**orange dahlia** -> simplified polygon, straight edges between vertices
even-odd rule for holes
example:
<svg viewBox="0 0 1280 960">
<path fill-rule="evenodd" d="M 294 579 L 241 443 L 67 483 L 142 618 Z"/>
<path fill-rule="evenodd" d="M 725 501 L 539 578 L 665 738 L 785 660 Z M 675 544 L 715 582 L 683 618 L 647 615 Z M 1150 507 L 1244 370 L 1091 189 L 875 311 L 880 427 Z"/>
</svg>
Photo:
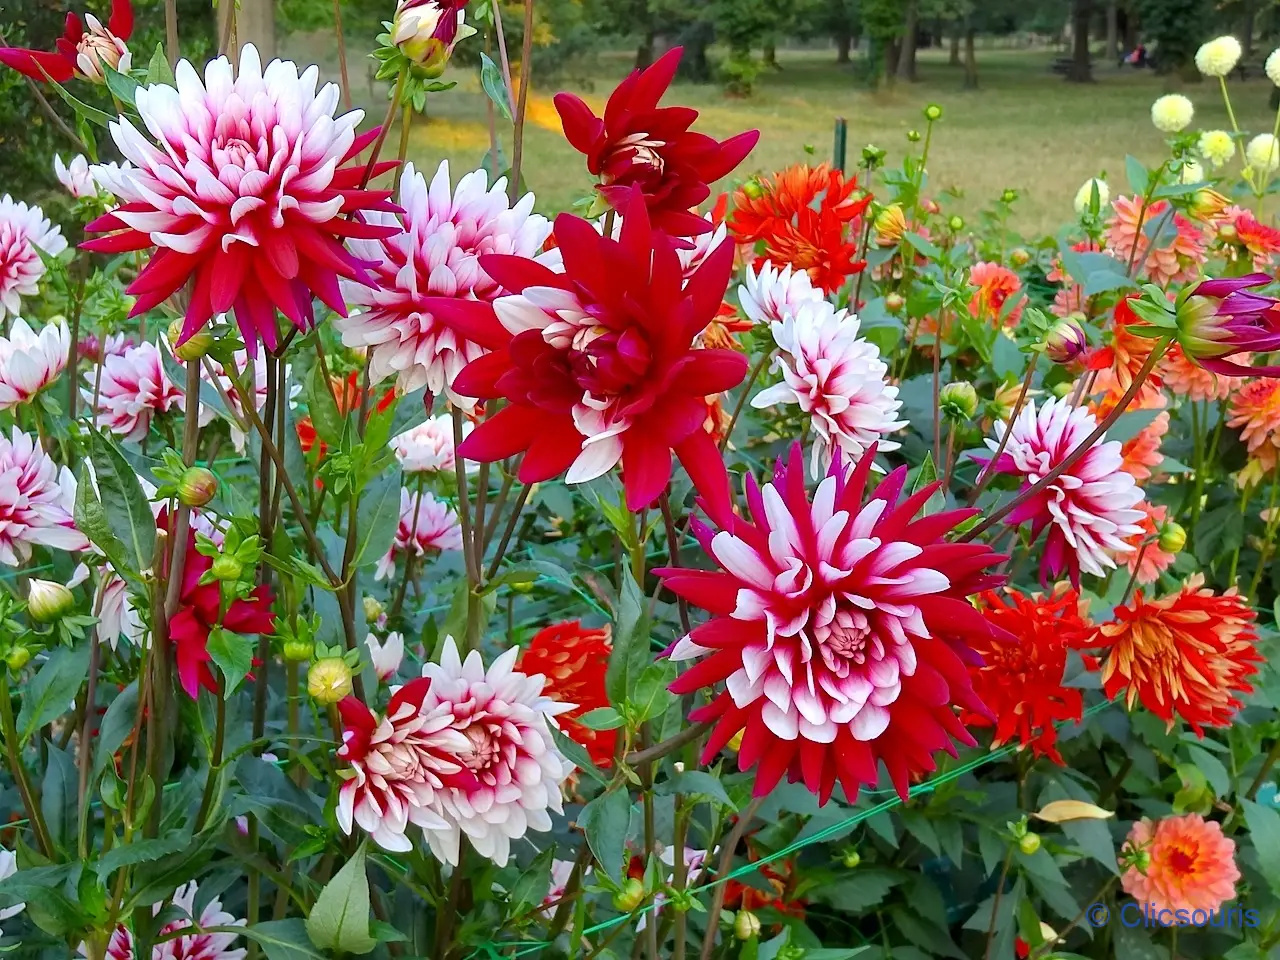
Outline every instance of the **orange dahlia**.
<svg viewBox="0 0 1280 960">
<path fill-rule="evenodd" d="M 1205 820 L 1198 814 L 1190 813 L 1180 816 L 1171 816 L 1154 823 L 1145 818 L 1135 823 L 1127 839 L 1125 852 L 1129 865 L 1122 876 L 1122 889 L 1141 903 L 1150 919 L 1164 926 L 1185 925 L 1206 926 L 1210 915 L 1236 896 L 1235 885 L 1241 875 L 1234 859 L 1236 843 L 1223 833 L 1219 823 Z"/>
<path fill-rule="evenodd" d="M 1159 577 L 1176 560 L 1176 555 L 1160 548 L 1159 542 L 1160 530 L 1167 520 L 1167 507 L 1163 505 L 1153 505 L 1144 500 L 1136 506 L 1145 514 L 1140 521 L 1141 531 L 1128 538 L 1127 542 L 1134 547 L 1134 551 L 1126 555 L 1128 569 L 1132 572 L 1137 569 L 1136 582 L 1143 585 L 1154 583 Z"/>
<path fill-rule="evenodd" d="M 1218 400 L 1224 399 L 1239 389 L 1245 378 L 1216 374 L 1189 360 L 1178 344 L 1172 343 L 1155 368 L 1172 394 L 1185 397 L 1193 401 Z M 1244 366 L 1252 364 L 1252 354 L 1236 354 L 1231 360 Z"/>
<path fill-rule="evenodd" d="M 575 709 L 557 718 L 564 733 L 587 750 L 593 762 L 601 768 L 612 765 L 617 739 L 617 730 L 593 730 L 577 722 L 578 718 L 592 710 L 609 706 L 605 685 L 605 676 L 611 649 L 610 631 L 608 627 L 593 630 L 583 628 L 579 621 L 573 620 L 552 625 L 538 632 L 520 657 L 518 670 L 526 675 L 542 674 L 546 679 L 544 693 L 552 699 L 575 704 Z"/>
<path fill-rule="evenodd" d="M 1160 451 L 1162 439 L 1169 429 L 1169 413 L 1161 412 L 1148 425 L 1121 445 L 1122 460 L 1121 469 L 1131 474 L 1136 480 L 1143 481 L 1150 479 L 1154 472 L 1162 463 L 1164 458 Z"/>
<path fill-rule="evenodd" d="M 1219 226 L 1219 236 L 1226 244 L 1231 260 L 1247 259 L 1254 270 L 1266 272 L 1270 270 L 1276 256 L 1280 251 L 1280 230 L 1260 223 L 1251 212 L 1238 206 L 1230 206 L 1223 213 L 1225 223 Z"/>
<path fill-rule="evenodd" d="M 1153 248 L 1145 230 L 1149 224 L 1163 219 L 1170 205 L 1166 199 L 1149 204 L 1143 214 L 1141 198 L 1121 196 L 1113 200 L 1113 216 L 1107 221 L 1105 237 L 1108 250 L 1123 263 L 1128 263 L 1132 254 L 1139 260 L 1148 279 L 1162 287 L 1175 282 L 1185 282 L 1197 278 L 1206 257 L 1206 242 L 1204 232 L 1183 214 L 1175 212 L 1172 217 L 1175 231 L 1171 239 L 1161 246 Z"/>
<path fill-rule="evenodd" d="M 1262 659 L 1256 648 L 1255 616 L 1233 587 L 1219 597 L 1203 586 L 1202 574 L 1192 576 L 1177 594 L 1148 602 L 1139 590 L 1131 604 L 1116 607 L 1113 621 L 1101 625 L 1087 644 L 1106 648 L 1102 677 L 1106 696 L 1114 698 L 1123 692 L 1130 710 L 1138 700 L 1171 728 L 1179 715 L 1201 736 L 1203 726 L 1228 726 L 1241 704 L 1238 694 L 1252 691 L 1248 678 L 1255 674 Z"/>
<path fill-rule="evenodd" d="M 1015 327 L 1023 311 L 1023 302 L 1017 302 L 1005 313 L 1006 304 L 1012 299 L 1020 301 L 1019 295 L 1022 289 L 1022 282 L 1016 273 L 999 263 L 981 261 L 973 265 L 970 274 L 969 285 L 977 288 L 970 300 L 968 308 L 970 313 L 979 320 L 1002 324 L 1006 327 Z"/>
<path fill-rule="evenodd" d="M 865 268 L 865 262 L 855 260 L 861 229 L 861 218 L 872 198 L 859 192 L 857 180 L 823 164 L 815 168 L 795 164 L 771 178 L 745 185 L 735 193 L 728 228 L 739 244 L 765 243 L 764 256 L 776 266 L 806 271 L 814 284 L 828 294 L 838 289 L 852 275 Z"/>
<path fill-rule="evenodd" d="M 1068 650 L 1084 643 L 1094 628 L 1081 614 L 1081 600 L 1074 589 L 1060 589 L 1051 594 L 1025 595 L 1012 587 L 999 591 L 987 591 L 979 596 L 979 606 L 985 618 L 999 629 L 970 641 L 982 664 L 968 666 L 975 692 L 990 710 L 994 719 L 971 711 L 962 711 L 962 721 L 971 726 L 995 726 L 993 748 L 1014 740 L 1059 764 L 1064 763 L 1056 747 L 1056 723 L 1082 718 L 1082 692 L 1062 685 Z"/>
<path fill-rule="evenodd" d="M 1246 443 L 1250 456 L 1256 460 L 1265 471 L 1275 468 L 1280 450 L 1280 380 L 1261 378 L 1247 382 L 1234 393 L 1229 410 L 1228 426 L 1241 429 L 1241 439 Z"/>
<path fill-rule="evenodd" d="M 1104 393 L 1100 406 L 1108 409 L 1121 399 L 1148 358 L 1157 341 L 1131 332 L 1130 327 L 1138 322 L 1126 299 L 1121 300 L 1114 309 L 1110 344 L 1093 352 L 1088 363 L 1089 370 L 1098 371 L 1091 393 Z M 1147 409 L 1164 406 L 1163 396 L 1160 391 L 1162 380 L 1157 371 L 1153 371 L 1145 380 L 1130 409 Z"/>
</svg>

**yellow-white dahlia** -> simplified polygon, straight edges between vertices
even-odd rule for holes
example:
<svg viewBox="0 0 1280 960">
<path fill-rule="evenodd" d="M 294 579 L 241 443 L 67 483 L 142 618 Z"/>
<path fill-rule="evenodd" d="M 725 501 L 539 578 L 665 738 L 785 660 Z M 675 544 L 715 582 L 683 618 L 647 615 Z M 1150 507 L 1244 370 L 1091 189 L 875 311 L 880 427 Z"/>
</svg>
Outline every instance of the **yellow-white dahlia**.
<svg viewBox="0 0 1280 960">
<path fill-rule="evenodd" d="M 1211 77 L 1225 77 L 1235 68 L 1242 54 L 1241 44 L 1234 36 L 1225 35 L 1205 43 L 1200 47 L 1195 56 L 1195 64 L 1202 74 Z"/>
<path fill-rule="evenodd" d="M 1212 130 L 1201 133 L 1197 146 L 1198 150 L 1202 157 L 1210 162 L 1214 168 L 1220 168 L 1234 157 L 1236 150 L 1236 145 L 1230 133 L 1222 130 Z"/>
<path fill-rule="evenodd" d="M 1180 132 L 1190 124 L 1194 115 L 1194 107 L 1189 98 L 1180 94 L 1167 94 L 1155 100 L 1151 108 L 1151 118 L 1155 127 L 1162 132 L 1170 134 Z"/>
</svg>

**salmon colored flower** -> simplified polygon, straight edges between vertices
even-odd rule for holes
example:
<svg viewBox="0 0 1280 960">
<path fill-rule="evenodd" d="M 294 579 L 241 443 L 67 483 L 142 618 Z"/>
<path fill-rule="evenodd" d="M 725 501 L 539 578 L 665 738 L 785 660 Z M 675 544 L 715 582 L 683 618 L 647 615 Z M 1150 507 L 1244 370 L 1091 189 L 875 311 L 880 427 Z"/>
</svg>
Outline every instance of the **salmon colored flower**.
<svg viewBox="0 0 1280 960">
<path fill-rule="evenodd" d="M 1157 344 L 1156 340 L 1136 334 L 1132 328 L 1140 323 L 1129 307 L 1127 298 L 1121 300 L 1114 309 L 1110 342 L 1090 355 L 1088 369 L 1098 372 L 1090 394 L 1103 393 L 1103 406 L 1116 404 L 1127 391 Z M 1143 381 L 1130 409 L 1143 409 L 1165 405 L 1160 390 L 1162 380 L 1155 370 Z"/>
<path fill-rule="evenodd" d="M 966 711 L 961 714 L 962 721 L 972 726 L 994 727 L 993 749 L 1013 740 L 1060 765 L 1064 762 L 1056 747 L 1058 722 L 1082 719 L 1083 700 L 1081 690 L 1062 685 L 1068 649 L 1079 646 L 1089 635 L 1093 627 L 1083 615 L 1081 599 L 1074 589 L 1058 589 L 1051 593 L 1026 595 L 1011 587 L 1000 591 L 987 591 L 979 597 L 979 610 L 999 630 L 988 636 L 974 638 L 971 644 L 979 659 L 968 666 L 975 692 L 990 711 L 990 715 Z"/>
<path fill-rule="evenodd" d="M 1245 382 L 1244 378 L 1214 373 L 1191 361 L 1178 344 L 1172 342 L 1157 366 L 1157 372 L 1171 393 L 1195 401 L 1223 400 L 1237 392 Z M 1232 358 L 1243 366 L 1251 366 L 1252 354 L 1240 354 Z"/>
<path fill-rule="evenodd" d="M 1142 529 L 1126 541 L 1135 549 L 1126 556 L 1128 569 L 1131 573 L 1136 569 L 1136 582 L 1142 586 L 1156 582 L 1161 574 L 1175 561 L 1176 555 L 1161 549 L 1159 541 L 1160 530 L 1167 520 L 1167 507 L 1163 505 L 1154 505 L 1142 500 L 1138 507 L 1145 515 L 1137 522 Z"/>
<path fill-rule="evenodd" d="M 1262 661 L 1253 624 L 1255 615 L 1233 587 L 1220 596 L 1203 586 L 1203 575 L 1195 574 L 1177 594 L 1148 602 L 1139 590 L 1131 604 L 1116 607 L 1113 621 L 1100 625 L 1087 645 L 1106 648 L 1102 676 L 1105 694 L 1112 699 L 1123 693 L 1130 710 L 1138 701 L 1172 728 L 1177 716 L 1185 720 L 1201 736 L 1204 726 L 1228 727 L 1242 704 L 1239 694 L 1253 691 L 1249 680 Z"/>
<path fill-rule="evenodd" d="M 1227 426 L 1241 429 L 1240 439 L 1246 443 L 1250 457 L 1257 461 L 1265 471 L 1275 468 L 1280 451 L 1280 380 L 1263 378 L 1247 382 L 1234 393 L 1228 412 Z"/>
<path fill-rule="evenodd" d="M 1167 402 L 1161 393 L 1148 397 L 1148 403 L 1135 402 L 1130 404 L 1129 411 L 1162 409 L 1145 427 L 1121 444 L 1122 469 L 1139 481 L 1148 481 L 1165 459 L 1160 451 L 1162 441 L 1169 428 L 1169 413 L 1162 411 Z M 1099 423 L 1114 410 L 1118 398 L 1108 392 L 1097 402 L 1091 402 L 1088 408 Z"/>
<path fill-rule="evenodd" d="M 977 319 L 1011 328 L 1017 325 L 1022 313 L 1024 298 L 1019 297 L 1023 286 L 1020 278 L 1011 270 L 998 263 L 982 261 L 974 264 L 970 273 L 969 285 L 977 288 L 970 300 L 968 307 L 970 313 Z M 1006 305 L 1011 300 L 1015 302 L 1006 312 Z"/>
<path fill-rule="evenodd" d="M 828 294 L 840 288 L 850 276 L 865 269 L 865 262 L 856 260 L 861 233 L 861 219 L 873 197 L 860 193 L 856 177 L 846 177 L 824 164 L 814 168 L 803 165 L 792 166 L 769 179 L 739 189 L 733 197 L 734 210 L 728 220 L 728 228 L 738 244 L 764 243 L 764 256 L 777 270 L 786 267 L 807 272 L 813 285 Z"/>
<path fill-rule="evenodd" d="M 711 196 L 711 184 L 732 172 L 754 148 L 760 133 L 751 129 L 722 142 L 690 130 L 699 113 L 688 107 L 657 105 L 674 78 L 683 50 L 676 46 L 643 71 L 634 71 L 611 93 L 602 118 L 596 116 L 583 100 L 571 93 L 558 93 L 554 99 L 567 141 L 587 158 L 587 170 L 601 181 L 596 190 L 619 213 L 629 206 L 633 189 L 642 192 L 653 226 L 673 236 L 691 236 L 707 231 L 707 220 L 690 211 Z"/>
<path fill-rule="evenodd" d="M 1219 225 L 1219 236 L 1224 242 L 1231 260 L 1247 260 L 1254 271 L 1268 272 L 1273 267 L 1276 256 L 1280 254 L 1280 230 L 1260 223 L 1250 211 L 1238 206 L 1231 206 L 1222 212 L 1223 223 Z"/>
<path fill-rule="evenodd" d="M 1132 862 L 1122 876 L 1122 889 L 1141 903 L 1156 921 L 1165 925 L 1190 922 L 1198 926 L 1207 923 L 1207 917 L 1237 895 L 1235 886 L 1241 875 L 1235 861 L 1236 842 L 1224 834 L 1219 823 L 1205 820 L 1199 814 L 1190 813 L 1180 816 L 1171 816 L 1155 822 L 1145 818 L 1135 823 L 1128 837 L 1125 850 Z M 1169 911 L 1188 911 L 1188 919 L 1175 918 Z"/>
<path fill-rule="evenodd" d="M 567 736 L 584 747 L 597 767 L 605 768 L 612 765 L 617 739 L 617 730 L 593 730 L 576 721 L 587 712 L 610 706 L 605 687 L 605 676 L 611 651 L 610 628 L 585 629 L 575 620 L 551 625 L 535 634 L 517 663 L 517 669 L 528 676 L 542 675 L 546 681 L 542 693 L 554 700 L 575 704 L 575 708 L 559 716 L 559 725 Z"/>
<path fill-rule="evenodd" d="M 1070 276 L 1065 269 L 1060 256 L 1054 256 L 1050 269 L 1046 275 L 1046 280 L 1051 283 L 1063 285 L 1056 293 L 1050 311 L 1056 316 L 1064 318 L 1073 314 L 1084 313 L 1087 303 L 1083 284 Z M 1075 253 L 1099 253 L 1101 248 L 1092 239 L 1075 243 L 1071 248 Z"/>
<path fill-rule="evenodd" d="M 1164 219 L 1169 208 L 1169 200 L 1159 200 L 1148 205 L 1143 214 L 1141 198 L 1120 196 L 1112 202 L 1113 215 L 1107 222 L 1105 237 L 1108 251 L 1123 264 L 1128 263 L 1132 255 L 1142 266 L 1142 271 L 1148 279 L 1162 287 L 1195 279 L 1206 256 L 1206 238 L 1201 229 L 1183 214 L 1175 212 L 1172 216 L 1174 231 L 1171 238 L 1158 247 L 1153 247 L 1146 231 L 1156 221 Z M 1161 237 L 1168 236 L 1167 231 L 1161 229 Z"/>
</svg>

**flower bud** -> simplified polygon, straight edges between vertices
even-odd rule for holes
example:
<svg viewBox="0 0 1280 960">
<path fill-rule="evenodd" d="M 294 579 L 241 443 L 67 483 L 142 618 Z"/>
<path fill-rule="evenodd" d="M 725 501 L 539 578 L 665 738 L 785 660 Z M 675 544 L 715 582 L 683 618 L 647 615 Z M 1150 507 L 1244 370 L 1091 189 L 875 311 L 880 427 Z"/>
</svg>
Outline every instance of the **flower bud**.
<svg viewBox="0 0 1280 960">
<path fill-rule="evenodd" d="M 1190 212 L 1199 219 L 1213 219 L 1222 213 L 1232 203 L 1229 199 L 1216 190 L 1206 187 L 1198 190 L 1194 193 L 1190 205 Z"/>
<path fill-rule="evenodd" d="M 384 612 L 384 607 L 382 603 L 374 597 L 369 595 L 365 595 L 362 600 L 363 609 L 367 623 L 375 623 L 381 617 Z"/>
<path fill-rule="evenodd" d="M 964 228 L 966 222 L 958 215 L 953 215 L 948 222 L 949 229 L 953 232 L 958 232 Z"/>
<path fill-rule="evenodd" d="M 180 318 L 173 320 L 168 329 L 168 335 L 170 343 L 174 344 L 174 356 L 185 363 L 195 362 L 205 356 L 213 343 L 213 335 L 206 329 L 201 329 L 184 342 L 178 345 L 182 335 L 184 321 Z"/>
<path fill-rule="evenodd" d="M 44 624 L 55 622 L 71 611 L 75 603 L 74 595 L 65 585 L 56 582 L 38 579 L 32 579 L 29 586 L 28 601 L 28 612 L 34 621 Z"/>
<path fill-rule="evenodd" d="M 750 199 L 760 199 L 764 194 L 764 189 L 758 177 L 752 177 L 742 184 L 741 189 L 744 195 Z"/>
<path fill-rule="evenodd" d="M 942 118 L 943 112 L 941 106 L 934 103 L 929 103 L 924 109 L 924 116 L 931 122 L 937 121 Z"/>
<path fill-rule="evenodd" d="M 1029 856 L 1034 854 L 1041 848 L 1041 838 L 1039 834 L 1032 832 L 1028 832 L 1020 838 L 1018 842 L 1021 852 Z"/>
<path fill-rule="evenodd" d="M 214 474 L 205 467 L 193 466 L 186 469 L 180 479 L 178 487 L 178 495 L 181 502 L 188 507 L 200 507 L 210 502 L 218 491 L 218 481 Z"/>
<path fill-rule="evenodd" d="M 759 936 L 761 928 L 760 918 L 754 913 L 748 910 L 740 910 L 735 914 L 733 927 L 735 938 L 741 941 L 746 941 Z"/>
<path fill-rule="evenodd" d="M 314 651 L 314 644 L 306 639 L 292 638 L 284 642 L 283 649 L 283 654 L 286 661 L 295 662 L 304 662 L 310 660 Z"/>
<path fill-rule="evenodd" d="M 236 556 L 223 553 L 214 558 L 211 568 L 212 575 L 217 581 L 231 582 L 238 581 L 243 573 L 243 564 Z"/>
<path fill-rule="evenodd" d="M 76 70 L 85 80 L 101 84 L 106 82 L 105 68 L 127 74 L 131 67 L 131 56 L 124 42 L 91 15 L 85 18 L 84 30 L 75 47 Z"/>
<path fill-rule="evenodd" d="M 892 314 L 897 314 L 905 307 L 905 298 L 900 294 L 892 292 L 885 295 L 885 307 L 888 312 Z"/>
<path fill-rule="evenodd" d="M 423 76 L 428 79 L 440 77 L 460 36 L 460 29 L 463 25 L 463 3 L 456 0 L 400 0 L 392 26 L 392 39 L 402 54 L 416 65 Z"/>
<path fill-rule="evenodd" d="M 644 900 L 645 892 L 643 883 L 638 879 L 633 877 L 626 880 L 620 890 L 614 894 L 612 901 L 614 908 L 625 913 L 630 913 L 637 909 Z"/>
<path fill-rule="evenodd" d="M 921 141 L 921 136 L 920 131 L 913 129 L 907 131 L 906 136 L 909 142 L 915 143 Z"/>
<path fill-rule="evenodd" d="M 919 201 L 921 209 L 930 215 L 938 215 L 942 210 L 935 200 L 928 198 L 924 198 Z"/>
<path fill-rule="evenodd" d="M 4 657 L 5 662 L 8 668 L 15 673 L 23 668 L 30 660 L 32 655 L 30 649 L 25 646 L 14 646 L 7 651 Z"/>
<path fill-rule="evenodd" d="M 1220 241 L 1227 244 L 1236 244 L 1239 240 L 1239 235 L 1236 226 L 1231 223 L 1224 223 L 1218 229 L 1217 236 Z"/>
<path fill-rule="evenodd" d="M 903 209 L 900 204 L 894 203 L 885 207 L 878 212 L 874 220 L 874 226 L 877 236 L 877 243 L 882 246 L 891 246 L 900 242 L 907 228 L 906 218 Z"/>
<path fill-rule="evenodd" d="M 1003 190 L 1000 199 L 1002 203 L 1009 204 L 1014 203 L 1018 198 L 1018 192 L 1012 188 L 1007 188 Z"/>
<path fill-rule="evenodd" d="M 312 664 L 307 674 L 307 687 L 309 695 L 321 705 L 335 704 L 352 693 L 353 686 L 351 669 L 342 657 L 327 657 Z"/>
<path fill-rule="evenodd" d="M 860 865 L 861 860 L 860 855 L 854 848 L 847 848 L 841 855 L 841 861 L 844 867 L 848 869 L 853 869 Z"/>
<path fill-rule="evenodd" d="M 1019 247 L 1011 251 L 1010 255 L 1010 262 L 1016 268 L 1021 268 L 1026 266 L 1031 260 L 1031 255 L 1025 248 Z"/>
<path fill-rule="evenodd" d="M 1060 320 L 1051 327 L 1044 337 L 1044 353 L 1053 363 L 1068 364 L 1078 358 L 1084 351 L 1087 345 L 1087 340 L 1084 330 L 1078 321 L 1070 316 Z"/>
<path fill-rule="evenodd" d="M 1074 392 L 1076 384 L 1064 381 L 1054 384 L 1050 389 L 1050 393 L 1055 397 L 1059 399 L 1065 398 Z"/>
<path fill-rule="evenodd" d="M 1158 546 L 1160 550 L 1173 554 L 1181 553 L 1186 544 L 1187 536 L 1186 529 L 1174 521 L 1166 521 L 1162 526 L 1159 533 Z"/>
<path fill-rule="evenodd" d="M 954 423 L 962 423 L 971 420 L 976 414 L 979 403 L 978 394 L 972 384 L 967 381 L 954 381 L 943 386 L 939 394 L 940 410 L 944 418 Z"/>
</svg>

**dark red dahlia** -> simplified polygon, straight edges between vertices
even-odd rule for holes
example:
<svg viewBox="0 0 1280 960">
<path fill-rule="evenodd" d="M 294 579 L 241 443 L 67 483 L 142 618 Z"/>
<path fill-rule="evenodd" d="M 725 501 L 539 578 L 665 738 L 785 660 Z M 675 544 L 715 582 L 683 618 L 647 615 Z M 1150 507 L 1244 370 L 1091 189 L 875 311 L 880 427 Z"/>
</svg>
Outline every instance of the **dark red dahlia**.
<svg viewBox="0 0 1280 960">
<path fill-rule="evenodd" d="M 751 152 L 759 138 L 759 131 L 749 130 L 722 142 L 690 130 L 699 113 L 690 107 L 658 107 L 658 103 L 672 82 L 683 50 L 677 46 L 646 69 L 632 72 L 611 94 L 602 118 L 596 116 L 581 98 L 563 91 L 554 97 L 566 138 L 574 148 L 586 156 L 589 173 L 600 178 L 599 193 L 612 207 L 619 210 L 628 204 L 632 188 L 643 192 L 654 225 L 674 236 L 689 236 L 708 231 L 709 223 L 690 210 L 710 197 L 710 184 L 729 174 Z"/>
<path fill-rule="evenodd" d="M 113 0 L 108 23 L 104 26 L 94 15 L 86 14 L 83 21 L 74 11 L 66 14 L 64 33 L 55 43 L 55 51 L 42 51 L 20 48 L 0 47 L 0 61 L 32 79 L 43 82 L 48 78 L 63 84 L 77 75 L 99 83 L 104 82 L 104 65 L 126 73 L 130 65 L 130 56 L 125 43 L 132 33 L 134 18 L 130 0 Z"/>
</svg>

